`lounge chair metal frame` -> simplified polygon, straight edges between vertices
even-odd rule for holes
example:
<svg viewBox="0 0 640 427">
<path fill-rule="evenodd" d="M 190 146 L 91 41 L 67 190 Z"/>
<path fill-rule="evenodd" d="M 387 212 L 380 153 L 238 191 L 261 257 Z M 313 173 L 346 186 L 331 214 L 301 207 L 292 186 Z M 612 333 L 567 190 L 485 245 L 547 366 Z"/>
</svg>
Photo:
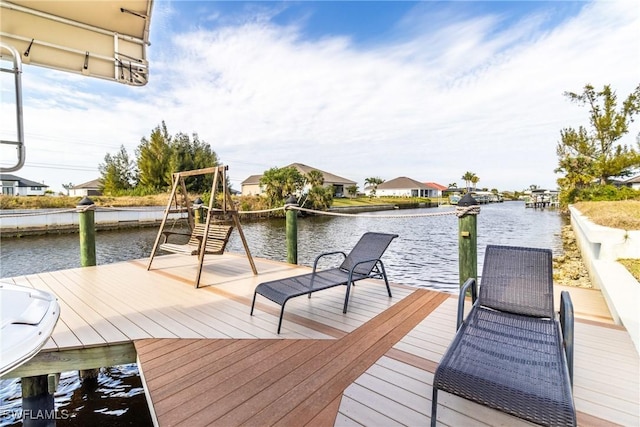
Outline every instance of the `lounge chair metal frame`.
<svg viewBox="0 0 640 427">
<path fill-rule="evenodd" d="M 312 293 L 337 286 L 346 285 L 345 299 L 343 309 L 343 313 L 347 312 L 349 298 L 352 285 L 357 281 L 369 278 L 384 279 L 387 290 L 388 296 L 392 296 L 384 265 L 380 258 L 392 240 L 399 235 L 394 234 L 367 232 L 360 239 L 348 255 L 341 251 L 326 252 L 319 255 L 315 258 L 312 273 L 261 283 L 255 288 L 250 314 L 253 315 L 257 295 L 259 294 L 281 306 L 277 333 L 280 334 L 285 304 L 289 299 L 306 294 L 310 298 Z M 320 259 L 334 255 L 342 255 L 343 261 L 339 267 L 318 271 L 317 267 Z"/>
<path fill-rule="evenodd" d="M 576 412 L 572 394 L 573 370 L 573 309 L 569 293 L 563 290 L 561 297 L 559 322 L 555 315 L 553 299 L 552 252 L 545 249 L 488 245 L 486 251 L 481 285 L 478 292 L 476 279 L 469 278 L 461 288 L 458 305 L 457 333 L 435 372 L 433 387 L 431 426 L 436 426 L 438 389 L 541 425 L 576 425 Z M 464 319 L 465 295 L 470 289 L 473 306 Z"/>
</svg>

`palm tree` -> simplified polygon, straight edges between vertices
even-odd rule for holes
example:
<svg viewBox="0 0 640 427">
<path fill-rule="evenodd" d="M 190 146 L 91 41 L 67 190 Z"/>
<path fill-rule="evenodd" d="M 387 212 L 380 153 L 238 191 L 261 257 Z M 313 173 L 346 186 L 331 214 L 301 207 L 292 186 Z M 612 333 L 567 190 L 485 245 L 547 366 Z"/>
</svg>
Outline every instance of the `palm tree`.
<svg viewBox="0 0 640 427">
<path fill-rule="evenodd" d="M 317 170 L 312 170 L 307 173 L 305 177 L 310 187 L 323 186 L 324 182 L 324 178 L 323 173 Z"/>
<path fill-rule="evenodd" d="M 461 180 L 462 178 L 465 182 L 465 186 L 468 192 L 470 189 L 470 183 L 473 178 L 476 175 L 472 172 L 468 171 L 462 176 Z"/>
<path fill-rule="evenodd" d="M 373 187 L 371 193 L 374 197 L 375 196 L 377 188 L 378 185 L 384 182 L 383 178 L 377 177 L 370 177 L 365 179 L 365 186 L 369 185 Z"/>
<path fill-rule="evenodd" d="M 476 189 L 476 185 L 480 179 L 479 177 L 474 174 L 471 179 L 471 183 L 472 181 L 474 188 L 474 192 Z"/>
</svg>

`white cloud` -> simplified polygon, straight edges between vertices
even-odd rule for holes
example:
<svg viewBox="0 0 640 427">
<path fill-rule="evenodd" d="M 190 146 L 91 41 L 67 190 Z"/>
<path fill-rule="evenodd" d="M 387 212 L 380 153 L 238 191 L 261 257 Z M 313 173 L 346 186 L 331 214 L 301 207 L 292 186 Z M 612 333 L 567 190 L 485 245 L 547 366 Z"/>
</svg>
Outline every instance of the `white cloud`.
<svg viewBox="0 0 640 427">
<path fill-rule="evenodd" d="M 359 46 L 347 37 L 305 38 L 302 26 L 278 27 L 266 19 L 250 20 L 212 30 L 200 28 L 173 36 L 175 43 L 152 55 L 151 80 L 146 88 L 67 94 L 68 82 L 44 87 L 39 79 L 31 81 L 44 96 L 28 106 L 27 132 L 59 138 L 32 143 L 30 162 L 46 162 L 51 156 L 36 153 L 42 147 L 66 148 L 69 164 L 96 165 L 123 143 L 132 155 L 140 139 L 164 119 L 171 132 L 196 132 L 229 164 L 234 186 L 249 175 L 293 162 L 303 162 L 363 183 L 365 177 L 380 176 L 388 180 L 398 176 L 443 183 L 458 182 L 465 171 L 474 171 L 481 179 L 479 185 L 504 189 L 522 189 L 530 185 L 555 186 L 556 146 L 561 128 L 586 123 L 586 110 L 568 102 L 562 95 L 565 90 L 578 91 L 588 82 L 598 87 L 610 83 L 622 99 L 638 84 L 640 14 L 634 2 L 597 2 L 584 6 L 580 14 L 551 29 L 545 28 L 549 17 L 539 12 L 505 28 L 503 16 L 491 15 L 457 18 L 449 13 L 435 28 L 420 27 L 417 15 L 402 22 L 408 32 L 377 46 Z M 66 178 L 56 171 L 56 180 L 47 183 L 89 180 L 96 177 L 85 171 L 82 179 Z M 97 144 L 83 150 L 79 140 Z M 89 85 L 75 78 L 74 87 Z M 43 175 L 53 176 L 54 170 L 41 170 Z M 45 180 L 28 172 L 25 177 Z"/>
</svg>

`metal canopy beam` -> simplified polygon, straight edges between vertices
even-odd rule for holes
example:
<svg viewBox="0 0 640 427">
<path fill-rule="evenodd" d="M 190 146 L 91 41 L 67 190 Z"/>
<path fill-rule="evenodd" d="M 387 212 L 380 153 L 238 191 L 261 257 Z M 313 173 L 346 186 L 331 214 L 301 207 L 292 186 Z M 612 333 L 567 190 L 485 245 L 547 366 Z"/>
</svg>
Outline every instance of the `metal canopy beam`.
<svg viewBox="0 0 640 427">
<path fill-rule="evenodd" d="M 129 85 L 142 86 L 148 82 L 148 62 L 145 48 L 149 43 L 149 27 L 153 0 L 77 1 L 49 1 L 15 0 L 11 2 L 0 0 L 0 35 L 5 43 L 12 45 L 21 53 L 23 64 L 32 64 L 69 72 L 106 79 Z"/>
</svg>

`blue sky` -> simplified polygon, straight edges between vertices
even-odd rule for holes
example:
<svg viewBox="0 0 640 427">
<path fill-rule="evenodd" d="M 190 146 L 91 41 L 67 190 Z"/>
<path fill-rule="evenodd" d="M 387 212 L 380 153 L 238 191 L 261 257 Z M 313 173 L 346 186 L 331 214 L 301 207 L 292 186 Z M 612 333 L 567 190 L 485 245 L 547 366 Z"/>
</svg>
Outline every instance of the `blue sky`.
<svg viewBox="0 0 640 427">
<path fill-rule="evenodd" d="M 519 191 L 532 185 L 555 187 L 556 148 L 561 128 L 587 124 L 587 110 L 563 98 L 563 91 L 580 91 L 587 82 L 598 88 L 610 83 L 622 99 L 640 82 L 640 11 L 635 1 L 561 2 L 461 2 L 252 2 L 174 1 L 156 0 L 151 21 L 150 82 L 141 89 L 26 65 L 23 70 L 25 136 L 27 143 L 27 164 L 16 174 L 62 191 L 62 183 L 79 184 L 99 177 L 97 165 L 124 145 L 131 156 L 142 138 L 164 119 L 171 134 L 197 132 L 229 167 L 233 186 L 238 189 L 242 180 L 272 167 L 301 162 L 355 181 L 363 189 L 365 178 L 375 176 L 389 180 L 403 175 L 421 181 L 464 184 L 460 177 L 469 170 L 481 177 L 477 186 Z M 2 120 L 0 134 L 6 140 L 14 132 L 12 121 Z M 3 117 L 11 113 L 4 101 L 9 87 L 2 78 Z M 625 142 L 632 145 L 640 128 L 636 122 Z"/>
</svg>

